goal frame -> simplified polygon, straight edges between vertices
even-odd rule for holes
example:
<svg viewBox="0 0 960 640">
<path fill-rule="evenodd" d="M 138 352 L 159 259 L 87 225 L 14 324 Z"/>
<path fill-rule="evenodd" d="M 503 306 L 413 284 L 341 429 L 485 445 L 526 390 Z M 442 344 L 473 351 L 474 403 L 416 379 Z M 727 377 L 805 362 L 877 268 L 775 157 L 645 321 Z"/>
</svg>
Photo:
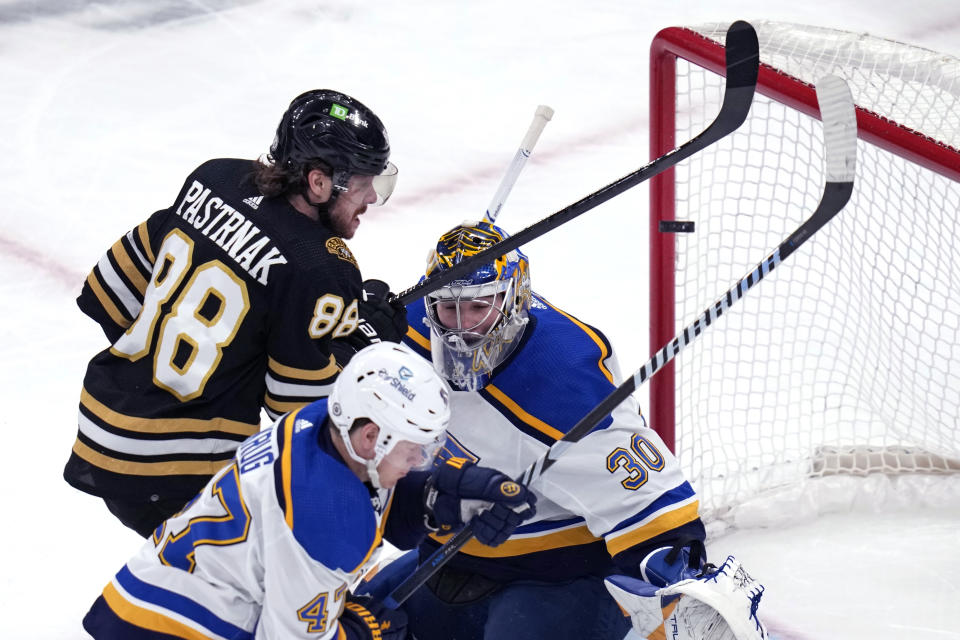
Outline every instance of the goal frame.
<svg viewBox="0 0 960 640">
<path fill-rule="evenodd" d="M 676 59 L 681 58 L 721 76 L 725 74 L 725 49 L 723 45 L 688 28 L 672 27 L 661 30 L 653 39 L 650 50 L 650 154 L 654 159 L 675 148 L 676 96 Z M 675 270 L 676 250 L 675 233 L 661 230 L 661 223 L 675 221 L 675 170 L 671 168 L 652 179 L 650 186 L 649 232 L 650 256 L 649 292 L 650 310 L 649 343 L 651 356 L 673 339 L 676 329 Z M 858 106 L 857 111 L 858 138 L 960 183 L 960 151 L 911 129 Z M 812 117 L 820 119 L 815 90 L 812 85 L 763 63 L 763 53 L 761 49 L 761 62 L 756 92 Z M 650 422 L 671 452 L 676 450 L 676 396 L 675 363 L 671 360 L 650 381 Z"/>
</svg>

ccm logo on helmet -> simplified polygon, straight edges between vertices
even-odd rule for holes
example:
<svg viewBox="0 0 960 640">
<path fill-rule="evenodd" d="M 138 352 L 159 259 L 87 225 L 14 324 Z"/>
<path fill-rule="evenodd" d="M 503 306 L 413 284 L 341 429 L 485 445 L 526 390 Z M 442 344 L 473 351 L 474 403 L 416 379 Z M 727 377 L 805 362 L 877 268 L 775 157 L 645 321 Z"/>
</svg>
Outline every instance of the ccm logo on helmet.
<svg viewBox="0 0 960 640">
<path fill-rule="evenodd" d="M 503 495 L 507 497 L 512 497 L 516 496 L 520 493 L 521 489 L 520 485 L 515 482 L 511 481 L 506 481 L 501 483 L 500 490 Z"/>
<path fill-rule="evenodd" d="M 411 402 L 417 395 L 404 385 L 400 377 L 394 376 L 390 374 L 384 369 L 380 369 L 378 372 L 379 377 L 390 382 L 391 386 L 398 390 L 398 392 Z M 399 375 L 405 380 L 411 378 L 413 375 L 411 371 L 405 367 L 400 370 Z"/>
</svg>

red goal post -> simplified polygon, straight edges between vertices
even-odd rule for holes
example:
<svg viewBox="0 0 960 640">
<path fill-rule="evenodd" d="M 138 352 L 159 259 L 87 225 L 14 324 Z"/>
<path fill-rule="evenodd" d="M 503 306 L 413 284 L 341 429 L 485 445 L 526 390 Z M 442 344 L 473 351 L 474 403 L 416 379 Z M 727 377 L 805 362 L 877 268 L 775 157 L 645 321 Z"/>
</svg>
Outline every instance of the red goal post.
<svg viewBox="0 0 960 640">
<path fill-rule="evenodd" d="M 706 519 L 728 519 L 740 505 L 786 487 L 803 487 L 811 479 L 837 474 L 865 476 L 916 471 L 938 474 L 960 468 L 960 203 L 960 60 L 926 50 L 861 34 L 770 22 L 754 22 L 760 41 L 761 64 L 756 99 L 746 125 L 722 142 L 650 181 L 650 353 L 672 340 L 678 330 L 795 228 L 823 183 L 814 83 L 828 72 L 846 78 L 856 100 L 860 156 L 853 200 L 801 259 L 780 271 L 734 314 L 719 321 L 691 348 L 650 380 L 651 423 L 678 456 L 701 495 Z M 662 30 L 652 42 L 650 75 L 651 157 L 660 157 L 717 113 L 724 69 L 723 25 Z M 693 221 L 693 233 L 662 231 L 662 222 Z M 897 375 L 878 373 L 886 362 Z"/>
</svg>

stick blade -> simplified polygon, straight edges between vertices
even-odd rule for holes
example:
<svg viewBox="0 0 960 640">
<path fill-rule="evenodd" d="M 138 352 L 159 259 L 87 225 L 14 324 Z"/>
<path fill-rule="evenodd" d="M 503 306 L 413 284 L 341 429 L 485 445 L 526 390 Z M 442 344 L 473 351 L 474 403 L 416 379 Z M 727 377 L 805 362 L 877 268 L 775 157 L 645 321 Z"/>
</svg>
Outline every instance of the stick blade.
<svg viewBox="0 0 960 640">
<path fill-rule="evenodd" d="M 851 91 L 846 81 L 836 75 L 827 75 L 816 84 L 816 91 L 823 125 L 826 160 L 826 178 L 828 182 L 853 182 L 856 168 L 856 156 L 857 134 L 856 111 Z"/>
<path fill-rule="evenodd" d="M 759 47 L 757 33 L 751 24 L 741 19 L 731 24 L 727 31 L 725 43 L 726 53 L 727 81 L 727 90 L 734 88 L 750 87 L 751 94 L 757 82 L 759 67 Z"/>
<path fill-rule="evenodd" d="M 728 29 L 725 42 L 726 85 L 721 109 L 710 132 L 705 137 L 709 142 L 713 142 L 736 130 L 745 122 L 752 104 L 759 72 L 759 50 L 758 39 L 755 29 L 747 22 L 741 20 L 733 23 Z"/>
</svg>

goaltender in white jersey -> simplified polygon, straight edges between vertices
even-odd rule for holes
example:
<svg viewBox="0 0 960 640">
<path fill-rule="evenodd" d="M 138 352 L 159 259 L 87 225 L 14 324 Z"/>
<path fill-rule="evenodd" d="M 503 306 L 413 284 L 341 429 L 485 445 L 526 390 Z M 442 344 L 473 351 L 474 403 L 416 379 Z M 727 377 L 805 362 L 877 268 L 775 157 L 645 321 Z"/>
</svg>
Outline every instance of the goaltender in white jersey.
<svg viewBox="0 0 960 640">
<path fill-rule="evenodd" d="M 404 603 L 412 633 L 420 640 L 446 640 L 450 638 L 600 639 L 621 640 L 631 625 L 607 590 L 616 595 L 645 637 L 685 623 L 670 618 L 688 607 L 662 608 L 657 590 L 685 579 L 705 578 L 713 571 L 706 563 L 698 498 L 672 453 L 646 424 L 636 401 L 630 396 L 586 436 L 569 446 L 529 487 L 537 496 L 537 513 L 495 549 L 471 541 Z M 438 457 L 468 460 L 495 467 L 516 478 L 614 390 L 621 381 L 612 348 L 602 333 L 531 292 L 527 257 L 515 250 L 430 294 L 424 302 L 409 304 L 407 343 L 428 358 L 453 387 L 447 443 Z M 427 276 L 448 268 L 501 241 L 507 234 L 493 224 L 466 222 L 441 236 L 426 270 Z M 362 588 L 381 597 L 403 579 L 404 563 L 394 563 Z M 420 562 L 448 538 L 433 533 L 420 547 Z M 612 573 L 637 578 L 642 584 L 638 594 L 636 582 L 604 583 Z M 745 597 L 738 610 L 747 621 L 757 608 Z"/>
<path fill-rule="evenodd" d="M 386 610 L 370 600 L 351 598 L 350 589 L 376 560 L 384 537 L 402 548 L 411 548 L 426 534 L 428 520 L 439 526 L 450 524 L 424 504 L 424 496 L 437 474 L 430 469 L 449 420 L 449 388 L 427 362 L 402 345 L 382 342 L 358 352 L 337 379 L 330 397 L 283 416 L 273 427 L 251 437 L 239 448 L 233 463 L 222 469 L 185 509 L 159 526 L 141 550 L 114 576 L 83 621 L 93 638 L 223 640 L 311 638 L 317 640 L 404 638 L 405 614 Z M 441 492 L 441 501 L 476 499 L 495 506 L 477 516 L 491 533 L 487 541 L 505 539 L 522 519 L 512 508 L 528 502 L 527 493 L 495 470 L 473 466 L 457 469 L 443 464 L 444 473 L 462 480 L 468 472 L 485 480 L 484 490 L 472 491 L 466 482 L 456 483 L 460 491 Z"/>
</svg>

